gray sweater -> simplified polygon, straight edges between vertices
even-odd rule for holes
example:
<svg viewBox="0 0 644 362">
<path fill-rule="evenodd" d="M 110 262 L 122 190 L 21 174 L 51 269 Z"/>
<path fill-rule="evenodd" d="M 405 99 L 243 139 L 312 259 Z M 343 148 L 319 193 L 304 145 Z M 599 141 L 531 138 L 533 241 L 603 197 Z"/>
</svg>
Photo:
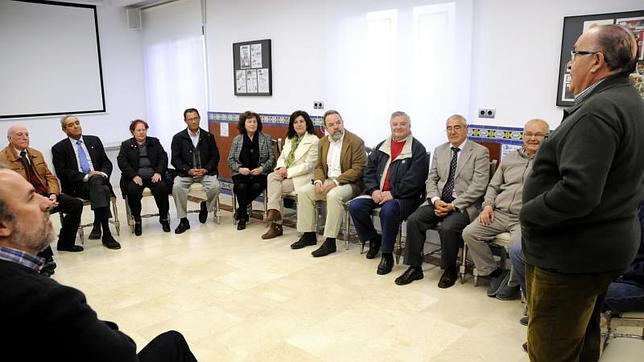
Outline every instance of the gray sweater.
<svg viewBox="0 0 644 362">
<path fill-rule="evenodd" d="M 492 206 L 493 208 L 518 217 L 522 204 L 523 185 L 526 178 L 532 171 L 532 163 L 534 156 L 528 157 L 522 149 L 517 149 L 507 154 L 496 171 L 487 188 L 482 206 Z"/>
</svg>

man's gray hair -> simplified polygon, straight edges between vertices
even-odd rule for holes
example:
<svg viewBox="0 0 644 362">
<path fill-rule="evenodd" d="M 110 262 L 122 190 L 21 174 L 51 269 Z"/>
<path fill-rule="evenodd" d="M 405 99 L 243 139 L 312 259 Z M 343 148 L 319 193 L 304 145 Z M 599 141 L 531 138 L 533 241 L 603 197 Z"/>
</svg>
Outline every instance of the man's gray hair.
<svg viewBox="0 0 644 362">
<path fill-rule="evenodd" d="M 391 114 L 390 121 L 397 117 L 401 117 L 410 123 L 411 121 L 409 115 L 402 111 L 396 111 Z"/>
<path fill-rule="evenodd" d="M 463 125 L 463 126 L 467 127 L 467 121 L 464 116 L 463 116 L 459 114 L 453 114 L 447 118 L 447 122 L 452 119 L 459 119 Z"/>
<path fill-rule="evenodd" d="M 600 49 L 608 66 L 611 71 L 618 70 L 623 74 L 629 74 L 634 71 L 637 60 L 637 43 L 634 36 L 630 30 L 622 25 L 610 24 L 598 26 L 597 39 L 597 45 Z"/>
<path fill-rule="evenodd" d="M 60 119 L 61 128 L 64 129 L 65 127 L 65 122 L 68 118 L 75 117 L 77 116 L 69 114 L 64 116 Z"/>
<path fill-rule="evenodd" d="M 0 194 L 0 220 L 7 221 L 13 221 L 15 217 L 14 213 L 10 210 L 9 209 L 6 204 L 4 199 L 2 198 L 2 194 Z M 0 171 L 3 170 L 11 170 L 9 167 L 2 163 L 0 163 Z"/>
<path fill-rule="evenodd" d="M 323 122 L 325 127 L 326 125 L 326 118 L 329 116 L 334 114 L 337 115 L 340 120 L 343 121 L 342 117 L 338 111 L 334 110 L 329 110 L 325 112 L 323 116 Z"/>
</svg>

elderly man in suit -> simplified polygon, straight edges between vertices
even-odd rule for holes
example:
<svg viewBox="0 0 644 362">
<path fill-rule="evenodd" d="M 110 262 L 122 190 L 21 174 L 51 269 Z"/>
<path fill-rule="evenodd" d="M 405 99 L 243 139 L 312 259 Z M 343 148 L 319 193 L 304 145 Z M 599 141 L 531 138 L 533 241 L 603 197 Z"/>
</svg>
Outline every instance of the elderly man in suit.
<svg viewBox="0 0 644 362">
<path fill-rule="evenodd" d="M 201 183 L 206 193 L 207 200 L 200 204 L 199 221 L 204 224 L 207 220 L 208 212 L 213 211 L 216 204 L 216 199 L 220 190 L 220 184 L 217 178 L 218 172 L 217 168 L 220 158 L 219 152 L 213 135 L 200 127 L 200 115 L 197 109 L 189 108 L 184 111 L 184 121 L 187 127 L 173 136 L 171 147 L 171 162 L 177 172 L 174 182 L 172 193 L 180 222 L 175 230 L 175 234 L 180 234 L 191 228 L 187 216 L 187 202 L 190 184 Z"/>
<path fill-rule="evenodd" d="M 425 181 L 427 177 L 429 165 L 428 158 L 425 147 L 411 134 L 411 122 L 409 116 L 404 112 L 398 111 L 391 114 L 390 123 L 391 133 L 390 137 L 378 144 L 369 156 L 363 179 L 365 186 L 364 195 L 352 200 L 349 210 L 358 234 L 359 238 L 363 244 L 369 241 L 369 249 L 365 258 L 370 259 L 375 258 L 380 250 L 382 251 L 381 261 L 377 268 L 377 275 L 386 275 L 393 269 L 393 250 L 395 241 L 401 222 L 409 216 L 425 200 Z M 371 214 L 375 208 L 380 208 L 380 223 L 382 230 L 382 236 L 375 230 Z"/>
<path fill-rule="evenodd" d="M 38 194 L 45 196 L 51 200 L 54 206 L 52 212 L 60 211 L 65 215 L 62 223 L 57 245 L 57 251 L 81 252 L 84 247 L 75 245 L 76 233 L 80 223 L 83 203 L 76 198 L 61 193 L 57 178 L 52 174 L 41 152 L 33 148 L 29 147 L 30 141 L 28 128 L 18 124 L 10 127 L 7 133 L 9 145 L 0 152 L 0 162 L 6 165 L 31 183 Z M 45 263 L 40 270 L 41 274 L 52 275 L 56 266 L 53 257 L 53 253 L 49 245 L 37 255 L 45 258 Z"/>
<path fill-rule="evenodd" d="M 328 135 L 319 141 L 318 152 L 319 158 L 314 173 L 312 184 L 304 186 L 298 193 L 297 224 L 297 231 L 304 233 L 299 240 L 290 246 L 294 249 L 298 249 L 312 245 L 316 245 L 317 241 L 315 230 L 314 209 L 316 200 L 327 200 L 327 213 L 324 231 L 325 242 L 318 249 L 312 252 L 313 257 L 320 257 L 325 256 L 336 251 L 336 238 L 341 226 L 344 210 L 344 203 L 359 194 L 363 188 L 362 176 L 366 161 L 366 155 L 363 141 L 359 137 L 344 129 L 342 117 L 336 110 L 330 110 L 324 113 L 323 121 Z"/>
<path fill-rule="evenodd" d="M 60 141 L 52 147 L 52 158 L 56 173 L 61 182 L 63 192 L 72 196 L 79 197 L 90 201 L 95 216 L 93 228 L 88 239 L 101 239 L 104 246 L 110 249 L 120 249 L 120 245 L 113 237 L 109 229 L 110 207 L 110 200 L 113 193 L 109 179 L 113 166 L 106 154 L 102 142 L 97 136 L 83 135 L 79 119 L 73 115 L 66 115 L 61 118 L 61 129 L 68 137 Z"/>
<path fill-rule="evenodd" d="M 394 281 L 398 285 L 405 285 L 424 277 L 422 269 L 423 251 L 427 230 L 441 221 L 439 232 L 441 244 L 441 267 L 445 270 L 438 284 L 438 288 L 450 288 L 457 280 L 457 258 L 459 249 L 463 244 L 461 232 L 479 213 L 484 192 L 489 181 L 489 152 L 486 148 L 467 139 L 467 122 L 463 116 L 457 114 L 449 117 L 446 123 L 448 142 L 437 147 L 434 152 L 427 184 L 427 201 L 407 219 L 407 243 L 405 251 L 405 263 L 411 266 Z"/>
</svg>

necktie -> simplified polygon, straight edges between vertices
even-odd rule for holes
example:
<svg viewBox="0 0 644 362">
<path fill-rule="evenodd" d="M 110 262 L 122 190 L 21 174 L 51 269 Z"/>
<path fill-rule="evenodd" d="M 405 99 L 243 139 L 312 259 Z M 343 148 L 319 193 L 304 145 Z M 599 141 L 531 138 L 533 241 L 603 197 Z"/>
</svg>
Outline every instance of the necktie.
<svg viewBox="0 0 644 362">
<path fill-rule="evenodd" d="M 77 144 L 79 161 L 81 169 L 84 174 L 88 174 L 91 170 L 89 162 L 86 154 L 82 146 L 82 141 L 77 139 L 76 144 Z"/>
<path fill-rule="evenodd" d="M 453 195 L 454 187 L 454 181 L 457 164 L 458 157 L 457 156 L 460 149 L 452 146 L 453 155 L 450 164 L 449 175 L 446 183 L 443 190 L 441 197 L 442 200 L 448 203 L 452 202 L 454 199 Z"/>
<path fill-rule="evenodd" d="M 30 164 L 28 160 L 27 155 L 25 150 L 23 150 L 20 152 L 20 156 L 22 160 L 26 169 L 29 169 L 29 166 Z"/>
</svg>

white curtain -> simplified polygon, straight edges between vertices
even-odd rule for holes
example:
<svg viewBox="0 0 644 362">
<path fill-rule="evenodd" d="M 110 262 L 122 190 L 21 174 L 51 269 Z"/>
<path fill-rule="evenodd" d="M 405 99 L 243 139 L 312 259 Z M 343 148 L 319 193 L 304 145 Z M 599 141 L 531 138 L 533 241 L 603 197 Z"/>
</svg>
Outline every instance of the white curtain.
<svg viewBox="0 0 644 362">
<path fill-rule="evenodd" d="M 172 136 L 186 126 L 183 120 L 183 109 L 197 107 L 202 117 L 201 127 L 207 130 L 207 89 L 204 50 L 204 42 L 202 32 L 202 9 L 200 0 L 181 0 L 145 9 L 142 13 L 143 25 L 143 46 L 144 52 L 146 107 L 147 120 L 150 125 L 149 135 L 159 138 L 170 157 L 170 145 Z"/>
</svg>

